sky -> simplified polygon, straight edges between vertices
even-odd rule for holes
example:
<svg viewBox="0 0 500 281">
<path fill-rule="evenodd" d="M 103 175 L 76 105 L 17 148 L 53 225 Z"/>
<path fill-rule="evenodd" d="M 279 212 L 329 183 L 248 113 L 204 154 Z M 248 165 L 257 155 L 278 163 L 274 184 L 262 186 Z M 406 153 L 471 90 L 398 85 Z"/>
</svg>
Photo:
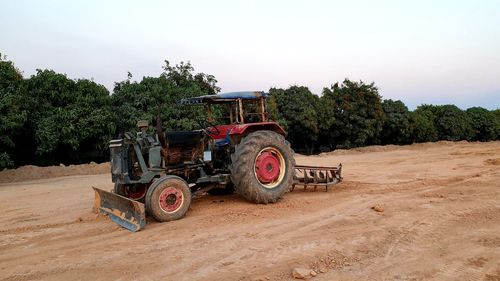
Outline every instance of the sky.
<svg viewBox="0 0 500 281">
<path fill-rule="evenodd" d="M 441 0 L 355 1 L 274 1 L 270 0 L 240 1 L 235 0 L 217 1 L 93 1 L 52 1 L 0 0 L 0 52 L 15 63 L 27 78 L 38 69 L 51 69 L 66 74 L 71 78 L 90 78 L 112 90 L 114 82 L 125 80 L 129 71 L 137 81 L 144 76 L 159 76 L 165 59 L 174 64 L 183 61 L 191 61 L 196 71 L 214 75 L 223 92 L 243 90 L 267 90 L 271 87 L 308 86 L 313 93 L 320 95 L 323 88 L 347 78 L 357 81 L 374 82 L 384 99 L 400 99 L 411 109 L 421 104 L 455 104 L 463 109 L 474 106 L 481 106 L 490 109 L 500 108 L 500 0 L 452 1 Z"/>
</svg>

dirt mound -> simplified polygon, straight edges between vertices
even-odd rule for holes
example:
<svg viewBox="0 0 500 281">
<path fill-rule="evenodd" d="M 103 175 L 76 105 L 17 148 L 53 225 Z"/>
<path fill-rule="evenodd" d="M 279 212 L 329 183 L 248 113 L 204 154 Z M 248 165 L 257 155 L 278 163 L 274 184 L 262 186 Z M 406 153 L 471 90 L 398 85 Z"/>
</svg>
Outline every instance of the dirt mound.
<svg viewBox="0 0 500 281">
<path fill-rule="evenodd" d="M 110 169 L 110 164 L 109 162 L 98 164 L 94 162 L 87 164 L 63 166 L 65 165 L 56 166 L 42 167 L 30 165 L 22 166 L 16 169 L 6 170 L 0 171 L 0 183 L 13 182 L 60 177 L 72 175 L 89 175 L 109 173 Z"/>
<path fill-rule="evenodd" d="M 472 142 L 464 141 L 459 141 L 455 142 L 451 141 L 439 141 L 435 142 L 416 143 L 409 145 L 374 145 L 370 146 L 353 148 L 349 149 L 337 149 L 333 151 L 329 152 L 320 153 L 318 156 L 336 155 L 353 154 L 371 152 L 382 152 L 400 150 L 414 150 L 434 148 L 446 147 L 460 145 L 474 144 Z"/>
</svg>

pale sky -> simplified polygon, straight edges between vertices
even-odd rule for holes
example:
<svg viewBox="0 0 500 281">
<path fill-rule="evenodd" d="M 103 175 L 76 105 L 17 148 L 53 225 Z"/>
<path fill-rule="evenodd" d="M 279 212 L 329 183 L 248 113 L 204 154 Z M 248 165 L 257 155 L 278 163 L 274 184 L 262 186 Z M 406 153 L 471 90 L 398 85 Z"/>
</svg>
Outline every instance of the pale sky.
<svg viewBox="0 0 500 281">
<path fill-rule="evenodd" d="M 165 58 L 172 63 L 191 61 L 197 71 L 215 75 L 223 91 L 254 90 L 267 90 L 271 87 L 307 86 L 316 94 L 320 94 L 323 87 L 346 78 L 368 82 L 374 81 L 384 98 L 400 99 L 412 109 L 423 103 L 441 104 L 452 103 L 462 108 L 481 106 L 491 109 L 500 108 L 500 0 L 454 1 L 270 1 L 91 1 L 47 1 L 0 0 L 0 52 L 7 55 L 28 78 L 38 68 L 47 68 L 66 74 L 71 78 L 90 78 L 112 90 L 115 81 L 124 81 L 128 70 L 139 80 L 144 76 L 159 76 Z"/>
</svg>

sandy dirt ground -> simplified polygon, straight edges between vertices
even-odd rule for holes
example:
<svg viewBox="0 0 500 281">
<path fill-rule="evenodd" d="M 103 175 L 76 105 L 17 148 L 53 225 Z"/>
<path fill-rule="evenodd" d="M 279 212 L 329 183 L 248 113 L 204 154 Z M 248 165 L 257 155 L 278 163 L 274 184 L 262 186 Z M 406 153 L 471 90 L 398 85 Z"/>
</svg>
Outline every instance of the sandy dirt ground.
<svg viewBox="0 0 500 281">
<path fill-rule="evenodd" d="M 205 196 L 194 200 L 190 210 L 184 219 L 168 223 L 149 222 L 143 231 L 132 233 L 119 227 L 105 217 L 92 213 L 93 195 L 92 186 L 108 189 L 112 188 L 109 174 L 68 176 L 0 184 L 0 280 L 289 280 L 294 267 L 313 269 L 318 273 L 312 280 L 500 280 L 500 143 L 440 142 L 407 146 L 373 147 L 306 157 L 297 155 L 297 162 L 302 164 L 333 165 L 342 162 L 344 166 L 344 182 L 327 192 L 293 191 L 276 204 L 260 205 L 249 203 L 236 196 Z M 379 212 L 371 208 L 377 205 L 382 208 Z"/>
</svg>

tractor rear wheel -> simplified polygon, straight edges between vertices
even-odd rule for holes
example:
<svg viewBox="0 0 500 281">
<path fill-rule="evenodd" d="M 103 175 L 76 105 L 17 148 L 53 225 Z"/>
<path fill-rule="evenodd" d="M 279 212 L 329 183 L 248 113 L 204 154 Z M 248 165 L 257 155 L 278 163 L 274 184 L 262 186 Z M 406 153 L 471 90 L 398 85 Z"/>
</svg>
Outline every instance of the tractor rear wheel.
<svg viewBox="0 0 500 281">
<path fill-rule="evenodd" d="M 146 194 L 147 188 L 148 187 L 144 184 L 125 184 L 115 183 L 114 188 L 114 193 L 115 193 L 124 197 L 138 201 L 143 202 Z"/>
<path fill-rule="evenodd" d="M 231 179 L 235 186 L 236 191 L 249 201 L 266 204 L 275 202 L 281 198 L 289 189 L 292 184 L 295 166 L 295 162 L 292 150 L 282 135 L 272 131 L 263 130 L 251 133 L 242 139 L 242 141 L 236 146 L 235 151 L 231 156 L 232 163 L 230 167 L 231 173 Z"/>
<path fill-rule="evenodd" d="M 145 203 L 147 212 L 159 222 L 164 222 L 181 219 L 186 214 L 190 206 L 192 194 L 187 182 L 181 178 L 176 176 L 167 175 L 160 178 L 153 183 L 147 191 Z"/>
</svg>

